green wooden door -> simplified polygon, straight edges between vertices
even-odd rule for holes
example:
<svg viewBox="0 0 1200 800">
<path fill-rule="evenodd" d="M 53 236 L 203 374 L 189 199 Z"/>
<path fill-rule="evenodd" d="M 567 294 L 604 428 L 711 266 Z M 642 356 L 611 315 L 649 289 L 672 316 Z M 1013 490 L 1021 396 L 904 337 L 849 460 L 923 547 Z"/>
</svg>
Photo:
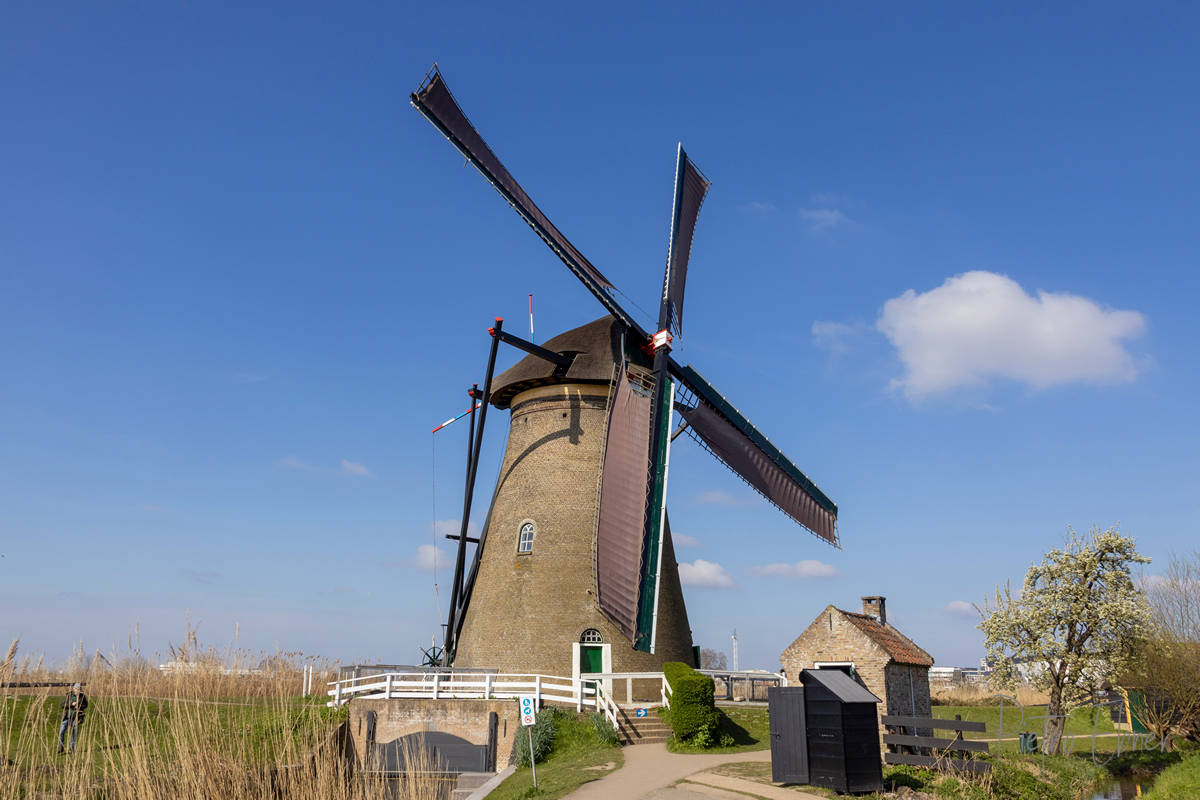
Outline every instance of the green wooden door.
<svg viewBox="0 0 1200 800">
<path fill-rule="evenodd" d="M 580 645 L 580 673 L 598 673 L 603 671 L 602 654 L 602 646 L 596 646 Z"/>
</svg>

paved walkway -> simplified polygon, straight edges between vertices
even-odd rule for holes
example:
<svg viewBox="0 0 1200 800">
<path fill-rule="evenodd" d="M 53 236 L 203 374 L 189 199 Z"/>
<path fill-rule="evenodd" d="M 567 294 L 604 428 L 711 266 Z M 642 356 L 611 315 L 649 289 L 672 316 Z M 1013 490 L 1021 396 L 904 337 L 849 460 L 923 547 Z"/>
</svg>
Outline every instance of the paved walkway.
<svg viewBox="0 0 1200 800">
<path fill-rule="evenodd" d="M 598 780 L 584 785 L 566 797 L 572 800 L 622 800 L 640 798 L 647 800 L 707 800 L 714 797 L 746 799 L 746 793 L 776 800 L 822 800 L 814 795 L 732 777 L 703 773 L 721 764 L 736 762 L 770 762 L 770 750 L 724 754 L 676 754 L 668 752 L 666 744 L 629 745 L 623 749 L 625 760 L 624 767 Z M 672 785 L 686 777 L 689 782 L 676 786 Z"/>
</svg>

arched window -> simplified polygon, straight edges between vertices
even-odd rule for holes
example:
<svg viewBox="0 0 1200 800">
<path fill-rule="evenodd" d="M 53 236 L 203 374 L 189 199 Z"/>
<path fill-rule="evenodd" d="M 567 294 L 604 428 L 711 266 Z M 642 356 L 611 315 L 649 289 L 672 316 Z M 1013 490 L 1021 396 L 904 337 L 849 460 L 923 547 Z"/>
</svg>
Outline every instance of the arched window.
<svg viewBox="0 0 1200 800">
<path fill-rule="evenodd" d="M 527 553 L 532 551 L 535 532 L 535 525 L 531 522 L 525 522 L 520 529 L 517 549 L 518 553 Z"/>
<path fill-rule="evenodd" d="M 580 638 L 580 642 L 584 644 L 599 644 L 603 643 L 603 638 L 601 634 L 597 629 L 589 628 L 583 632 Z"/>
</svg>

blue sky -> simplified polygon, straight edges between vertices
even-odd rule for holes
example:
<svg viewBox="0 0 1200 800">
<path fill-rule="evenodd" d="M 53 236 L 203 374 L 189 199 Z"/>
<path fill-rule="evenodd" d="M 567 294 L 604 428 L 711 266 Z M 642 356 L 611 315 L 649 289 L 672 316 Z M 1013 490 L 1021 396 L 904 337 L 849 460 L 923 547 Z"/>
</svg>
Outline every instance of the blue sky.
<svg viewBox="0 0 1200 800">
<path fill-rule="evenodd" d="M 58 661 L 81 641 L 85 649 L 124 647 L 135 629 L 145 652 L 181 641 L 188 616 L 206 643 L 299 651 L 340 659 L 414 660 L 439 624 L 428 548 L 460 510 L 464 427 L 428 432 L 465 405 L 464 389 L 481 378 L 493 315 L 523 330 L 528 292 L 534 292 L 538 340 L 599 316 L 599 305 L 406 100 L 434 60 L 489 143 L 557 225 L 651 319 L 665 255 L 677 140 L 714 182 L 696 231 L 680 360 L 695 364 L 840 504 L 841 552 L 804 533 L 683 438 L 673 454 L 669 503 L 696 642 L 728 652 L 730 630 L 739 630 L 743 665 L 778 668 L 778 654 L 828 602 L 853 610 L 863 594 L 887 595 L 890 619 L 944 664 L 973 664 L 983 651 L 973 615 L 961 612 L 1060 542 L 1066 526 L 1121 525 L 1155 561 L 1194 545 L 1200 513 L 1196 341 L 1200 121 L 1194 95 L 1196 10 L 1184 4 L 968 7 L 957 4 L 760 4 L 733 16 L 723 4 L 571 10 L 568 5 L 169 5 L 12 5 L 0 44 L 0 634 Z M 506 417 L 495 415 L 482 460 L 480 485 L 489 486 L 500 460 Z"/>
</svg>

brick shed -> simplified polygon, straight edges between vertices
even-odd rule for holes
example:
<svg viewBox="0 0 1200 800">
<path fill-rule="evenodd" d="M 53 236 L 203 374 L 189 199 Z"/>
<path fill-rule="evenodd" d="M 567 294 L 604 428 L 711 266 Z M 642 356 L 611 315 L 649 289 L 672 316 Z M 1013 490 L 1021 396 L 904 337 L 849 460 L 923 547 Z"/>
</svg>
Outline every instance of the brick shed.
<svg viewBox="0 0 1200 800">
<path fill-rule="evenodd" d="M 931 714 L 928 671 L 934 662 L 931 656 L 887 622 L 885 598 L 880 596 L 862 597 L 863 613 L 849 612 L 829 605 L 816 618 L 781 654 L 780 661 L 789 681 L 797 682 L 802 669 L 841 668 L 848 671 L 884 702 L 879 705 L 879 713 L 924 716 Z"/>
</svg>

